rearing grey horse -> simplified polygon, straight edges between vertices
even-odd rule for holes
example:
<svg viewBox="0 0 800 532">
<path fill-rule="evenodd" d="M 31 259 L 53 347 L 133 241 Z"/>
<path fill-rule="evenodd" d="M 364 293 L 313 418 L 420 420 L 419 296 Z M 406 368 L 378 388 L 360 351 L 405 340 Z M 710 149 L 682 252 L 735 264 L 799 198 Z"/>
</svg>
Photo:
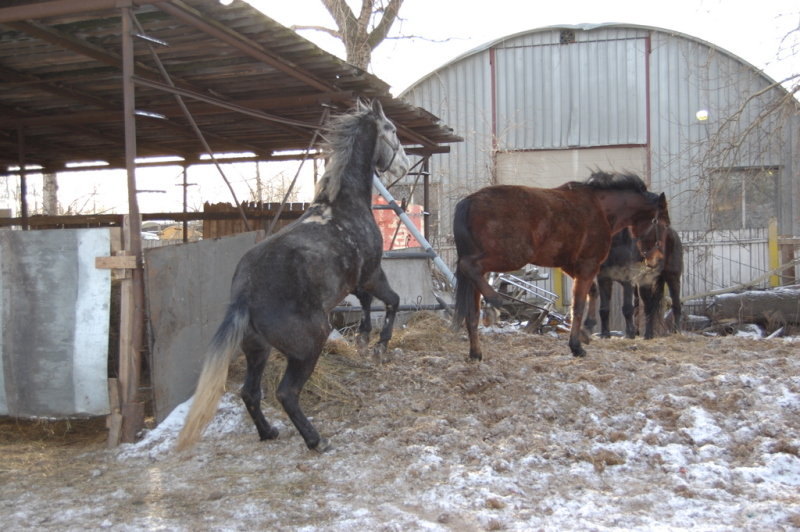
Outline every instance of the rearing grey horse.
<svg viewBox="0 0 800 532">
<path fill-rule="evenodd" d="M 177 449 L 184 449 L 196 442 L 215 412 L 226 380 L 229 362 L 241 350 L 246 355 L 247 369 L 241 396 L 262 440 L 275 439 L 279 433 L 265 418 L 260 406 L 262 396 L 261 379 L 272 347 L 281 351 L 287 359 L 287 367 L 277 390 L 277 398 L 309 448 L 323 453 L 329 446 L 302 412 L 299 403 L 300 393 L 314 370 L 330 330 L 329 313 L 349 292 L 364 297 L 375 296 L 387 304 L 386 318 L 377 349 L 384 350 L 391 335 L 391 327 L 400 298 L 389 286 L 381 267 L 382 239 L 371 210 L 372 184 L 375 171 L 400 177 L 408 171 L 409 163 L 392 122 L 387 119 L 379 102 L 375 100 L 371 105 L 359 103 L 353 112 L 337 117 L 328 125 L 326 134 L 330 155 L 314 201 L 301 218 L 252 248 L 242 257 L 233 276 L 229 308 L 210 344 L 188 416 L 177 440 Z"/>
</svg>

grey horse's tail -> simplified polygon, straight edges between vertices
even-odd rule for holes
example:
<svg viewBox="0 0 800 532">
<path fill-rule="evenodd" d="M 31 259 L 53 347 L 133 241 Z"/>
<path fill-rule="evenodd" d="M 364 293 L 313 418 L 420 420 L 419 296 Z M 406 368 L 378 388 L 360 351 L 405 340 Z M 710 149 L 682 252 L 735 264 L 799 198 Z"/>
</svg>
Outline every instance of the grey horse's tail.
<svg viewBox="0 0 800 532">
<path fill-rule="evenodd" d="M 210 344 L 194 395 L 191 406 L 183 427 L 177 438 L 176 450 L 188 449 L 198 441 L 204 429 L 213 417 L 220 399 L 224 391 L 230 361 L 239 351 L 243 337 L 249 322 L 249 311 L 246 303 L 240 298 L 230 304 L 223 321 L 217 330 Z"/>
</svg>

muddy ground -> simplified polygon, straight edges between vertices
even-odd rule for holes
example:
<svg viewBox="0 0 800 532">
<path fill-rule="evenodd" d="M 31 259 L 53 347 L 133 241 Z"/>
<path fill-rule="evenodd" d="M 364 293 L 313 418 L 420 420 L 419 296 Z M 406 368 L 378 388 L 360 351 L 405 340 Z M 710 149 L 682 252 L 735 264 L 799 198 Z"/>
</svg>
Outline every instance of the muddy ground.
<svg viewBox="0 0 800 532">
<path fill-rule="evenodd" d="M 282 431 L 277 441 L 260 442 L 236 395 L 242 379 L 242 361 L 235 362 L 219 412 L 200 443 L 190 451 L 176 454 L 171 448 L 187 408 L 183 405 L 138 443 L 107 450 L 102 419 L 53 423 L 0 420 L 0 516 L 5 527 L 14 530 L 539 530 L 630 530 L 675 529 L 712 530 L 791 530 L 800 528 L 800 342 L 684 334 L 651 340 L 597 339 L 587 346 L 587 358 L 570 357 L 564 336 L 531 335 L 513 328 L 483 330 L 484 362 L 467 363 L 467 340 L 433 315 L 423 314 L 393 338 L 390 360 L 379 363 L 341 343 L 330 348 L 304 398 L 305 408 L 321 433 L 331 439 L 334 448 L 323 456 L 308 450 L 271 395 L 282 361 L 273 361 L 266 387 L 265 411 Z"/>
</svg>

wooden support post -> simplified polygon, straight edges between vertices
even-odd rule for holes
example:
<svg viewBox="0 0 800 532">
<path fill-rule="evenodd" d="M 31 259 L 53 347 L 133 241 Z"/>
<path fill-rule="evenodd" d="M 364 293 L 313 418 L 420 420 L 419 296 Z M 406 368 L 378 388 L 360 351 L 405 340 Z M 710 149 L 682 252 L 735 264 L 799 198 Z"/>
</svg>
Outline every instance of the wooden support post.
<svg viewBox="0 0 800 532">
<path fill-rule="evenodd" d="M 125 136 L 125 153 L 129 210 L 124 222 L 125 248 L 135 259 L 136 267 L 131 270 L 132 275 L 130 279 L 124 279 L 121 283 L 121 318 L 119 362 L 122 424 L 121 442 L 134 442 L 137 434 L 144 424 L 144 406 L 140 401 L 138 392 L 144 336 L 144 284 L 141 236 L 141 217 L 138 204 L 135 165 L 136 150 L 135 103 L 133 77 L 134 72 L 133 15 L 130 6 L 122 6 L 121 10 L 122 28 L 121 36 L 122 48 L 122 75 Z"/>
<path fill-rule="evenodd" d="M 136 435 L 144 426 L 144 408 L 138 397 L 138 391 L 141 369 L 141 349 L 142 345 L 141 328 L 138 322 L 140 309 L 137 294 L 136 272 L 141 270 L 137 263 L 135 256 L 129 256 L 135 261 L 122 257 L 114 257 L 116 261 L 123 261 L 113 264 L 125 268 L 134 275 L 123 278 L 120 282 L 120 322 L 119 345 L 119 382 L 122 423 L 120 436 L 121 442 L 127 443 L 134 442 Z M 128 235 L 126 227 L 123 232 Z"/>
<path fill-rule="evenodd" d="M 796 269 L 794 265 L 795 257 L 795 247 L 800 244 L 800 239 L 791 238 L 787 237 L 783 238 L 779 237 L 780 259 L 782 264 L 790 264 L 790 266 L 781 272 L 781 282 L 782 286 L 788 286 L 796 284 L 797 280 L 795 273 Z"/>
<path fill-rule="evenodd" d="M 776 270 L 781 266 L 778 242 L 778 227 L 776 218 L 772 218 L 769 220 L 768 233 L 768 262 L 770 270 Z M 777 273 L 770 276 L 769 281 L 770 286 L 775 287 L 780 286 L 781 278 Z"/>
</svg>

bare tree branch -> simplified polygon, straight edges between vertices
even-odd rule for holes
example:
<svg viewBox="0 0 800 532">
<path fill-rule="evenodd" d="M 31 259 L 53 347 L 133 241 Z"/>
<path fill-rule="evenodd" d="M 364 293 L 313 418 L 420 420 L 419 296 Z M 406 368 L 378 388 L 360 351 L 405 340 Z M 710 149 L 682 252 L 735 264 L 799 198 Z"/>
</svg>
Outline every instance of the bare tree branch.
<svg viewBox="0 0 800 532">
<path fill-rule="evenodd" d="M 384 0 L 362 0 L 361 7 L 357 18 L 345 0 L 321 0 L 323 4 L 336 23 L 338 31 L 322 27 L 296 27 L 304 29 L 311 29 L 329 34 L 341 40 L 345 47 L 347 62 L 365 70 L 369 67 L 372 52 L 387 36 L 404 0 L 389 0 L 384 6 Z M 370 31 L 370 25 L 377 21 Z"/>
<path fill-rule="evenodd" d="M 342 39 L 341 33 L 336 30 L 329 28 L 321 26 L 309 26 L 293 25 L 289 27 L 294 31 L 316 31 L 328 34 L 329 35 L 340 40 Z"/>
</svg>

